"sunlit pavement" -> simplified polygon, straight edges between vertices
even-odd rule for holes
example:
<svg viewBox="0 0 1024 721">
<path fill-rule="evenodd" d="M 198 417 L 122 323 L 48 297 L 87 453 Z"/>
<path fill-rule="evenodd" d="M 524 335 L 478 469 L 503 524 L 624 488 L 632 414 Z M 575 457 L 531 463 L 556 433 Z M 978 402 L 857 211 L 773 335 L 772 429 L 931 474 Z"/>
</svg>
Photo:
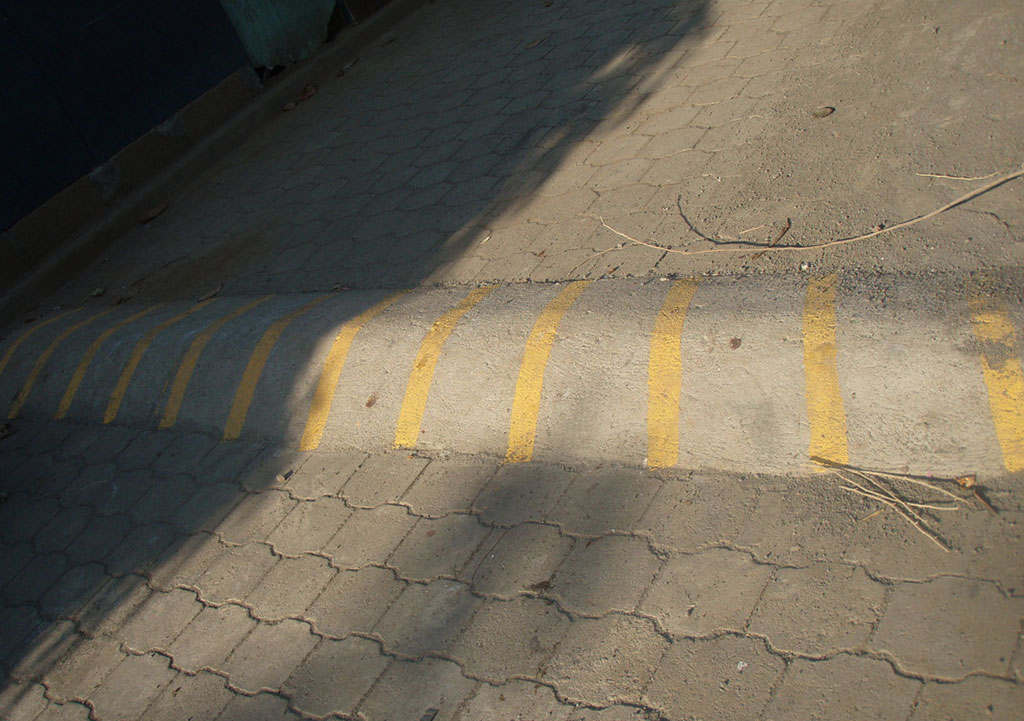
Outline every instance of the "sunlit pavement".
<svg viewBox="0 0 1024 721">
<path fill-rule="evenodd" d="M 830 249 L 761 252 L 766 244 L 809 244 L 881 229 L 938 207 L 1024 160 L 1019 111 L 1020 11 L 1009 2 L 982 9 L 930 3 L 496 2 L 427 4 L 333 83 L 264 129 L 45 303 L 0 343 L 3 493 L 0 512 L 2 719 L 176 719 L 246 721 L 329 717 L 421 721 L 693 719 L 1017 719 L 1024 702 L 1021 472 L 1024 468 L 1020 180 L 911 228 Z"/>
</svg>

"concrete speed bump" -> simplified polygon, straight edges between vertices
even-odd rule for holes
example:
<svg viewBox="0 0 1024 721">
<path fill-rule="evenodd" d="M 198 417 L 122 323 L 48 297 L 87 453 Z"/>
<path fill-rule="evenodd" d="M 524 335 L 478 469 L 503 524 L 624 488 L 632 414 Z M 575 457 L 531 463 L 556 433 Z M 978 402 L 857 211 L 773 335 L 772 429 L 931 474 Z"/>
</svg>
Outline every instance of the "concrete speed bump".
<svg viewBox="0 0 1024 721">
<path fill-rule="evenodd" d="M 96 307 L 58 314 L 10 336 L 1 350 L 0 386 L 9 414 L 159 428 L 185 427 L 215 434 L 227 441 L 248 436 L 283 442 L 303 450 L 336 447 L 448 450 L 504 457 L 506 461 L 611 461 L 645 466 L 801 473 L 811 470 L 810 456 L 874 467 L 930 473 L 1013 472 L 1024 467 L 1019 332 L 1023 309 L 1010 300 L 909 283 L 883 304 L 833 275 L 801 283 L 779 280 L 600 281 L 589 283 L 509 285 L 468 290 L 456 288 L 225 298 L 194 304 Z"/>
</svg>

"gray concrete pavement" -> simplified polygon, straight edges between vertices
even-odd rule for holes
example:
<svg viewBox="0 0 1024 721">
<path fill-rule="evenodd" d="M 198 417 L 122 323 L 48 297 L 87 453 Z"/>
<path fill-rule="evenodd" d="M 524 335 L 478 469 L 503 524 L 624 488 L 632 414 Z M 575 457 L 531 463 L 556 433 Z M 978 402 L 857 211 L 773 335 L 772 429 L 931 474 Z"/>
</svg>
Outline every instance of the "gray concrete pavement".
<svg viewBox="0 0 1024 721">
<path fill-rule="evenodd" d="M 1024 704 L 1021 474 L 1024 469 L 1024 372 L 1021 365 L 1021 180 L 1005 184 L 949 212 L 903 230 L 823 250 L 759 251 L 771 241 L 804 245 L 866 232 L 932 210 L 1024 160 L 1020 129 L 1021 13 L 1014 3 L 673 0 L 438 3 L 427 4 L 337 79 L 257 133 L 18 325 L 0 342 L 0 469 L 1 719 L 347 719 L 402 721 L 785 719 L 1017 719 Z M 914 478 L 825 472 L 811 457 L 883 471 L 940 474 L 927 489 Z M 877 499 L 890 486 L 906 505 Z M 666 247 L 640 246 L 614 231 Z"/>
</svg>

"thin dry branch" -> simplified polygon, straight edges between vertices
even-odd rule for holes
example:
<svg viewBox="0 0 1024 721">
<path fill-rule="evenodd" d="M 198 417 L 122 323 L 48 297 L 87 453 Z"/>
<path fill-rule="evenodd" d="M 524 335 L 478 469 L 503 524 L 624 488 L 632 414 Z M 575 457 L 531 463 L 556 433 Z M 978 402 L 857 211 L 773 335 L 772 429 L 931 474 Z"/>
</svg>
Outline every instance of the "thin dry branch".
<svg viewBox="0 0 1024 721">
<path fill-rule="evenodd" d="M 959 510 L 957 506 L 951 505 L 946 505 L 942 506 L 933 504 L 905 501 L 906 504 L 912 508 L 921 510 L 944 511 L 954 511 Z M 889 502 L 889 500 L 880 494 L 866 490 L 861 487 L 845 486 L 841 486 L 841 488 L 865 497 L 885 502 Z"/>
<path fill-rule="evenodd" d="M 957 176 L 944 174 L 928 173 L 916 173 L 917 176 L 961 181 L 976 181 L 985 180 L 994 176 L 997 175 L 998 171 L 982 176 Z"/>
<path fill-rule="evenodd" d="M 700 255 L 720 253 L 740 253 L 760 249 L 762 253 L 773 252 L 794 252 L 807 251 L 839 246 L 866 240 L 912 226 L 946 212 L 1014 179 L 1024 176 L 1024 165 L 1019 169 L 971 191 L 927 213 L 887 227 L 881 227 L 868 233 L 849 238 L 845 238 L 809 245 L 762 246 L 754 243 L 748 244 L 741 248 L 713 248 L 697 250 L 686 250 L 671 248 L 641 240 L 620 231 L 607 224 L 601 215 L 597 217 L 603 227 L 618 236 L 634 244 L 677 255 Z M 609 252 L 619 248 L 608 248 L 598 254 Z"/>
<path fill-rule="evenodd" d="M 908 513 L 897 500 L 889 500 L 882 496 L 878 496 L 871 499 L 884 504 L 894 510 L 917 530 L 925 536 L 945 552 L 950 552 L 952 549 L 913 512 Z M 837 470 L 831 469 L 833 473 L 846 482 L 863 490 L 862 487 L 841 475 Z M 849 486 L 842 485 L 840 487 L 849 492 L 852 490 Z"/>
<path fill-rule="evenodd" d="M 812 456 L 811 460 L 821 465 L 831 468 L 841 468 L 856 471 L 866 472 L 879 477 L 900 481 L 927 488 L 950 498 L 960 503 L 967 504 L 967 500 L 923 478 L 909 474 L 901 474 L 871 469 L 866 469 L 839 463 L 817 456 Z M 952 483 L 955 481 L 947 481 Z"/>
</svg>

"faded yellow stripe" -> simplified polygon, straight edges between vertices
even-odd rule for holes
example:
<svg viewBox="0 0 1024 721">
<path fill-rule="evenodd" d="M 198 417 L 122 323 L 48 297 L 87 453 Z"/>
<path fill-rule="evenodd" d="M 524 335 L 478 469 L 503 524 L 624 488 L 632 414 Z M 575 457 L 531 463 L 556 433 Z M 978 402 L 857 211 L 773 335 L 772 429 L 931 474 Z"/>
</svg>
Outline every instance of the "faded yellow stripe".
<svg viewBox="0 0 1024 721">
<path fill-rule="evenodd" d="M 458 305 L 447 312 L 435 322 L 422 341 L 410 375 L 396 427 L 395 448 L 414 448 L 417 443 L 428 396 L 438 359 L 443 345 L 454 329 L 460 318 L 493 290 L 493 286 L 478 288 L 469 293 Z"/>
<path fill-rule="evenodd" d="M 326 300 L 330 296 L 323 296 L 306 304 L 284 317 L 274 322 L 261 337 L 251 355 L 233 399 L 223 436 L 224 440 L 236 440 L 240 435 L 260 377 L 272 351 L 287 326 L 298 317 Z"/>
<path fill-rule="evenodd" d="M 188 310 L 173 317 L 159 324 L 150 330 L 135 346 L 132 353 L 121 372 L 109 399 L 104 415 L 103 423 L 108 424 L 115 419 L 133 376 L 144 355 L 157 336 L 163 331 L 214 301 L 210 299 L 199 303 Z"/>
<path fill-rule="evenodd" d="M 972 326 L 975 334 L 982 344 L 982 372 L 988 391 L 989 405 L 997 437 L 1002 453 L 1004 465 L 1011 472 L 1024 470 L 1024 376 L 1014 326 L 1008 314 L 979 299 L 973 299 L 970 303 L 972 314 Z"/>
<path fill-rule="evenodd" d="M 849 462 L 846 418 L 841 395 L 836 362 L 837 353 L 835 304 L 837 275 L 833 275 L 812 279 L 808 287 L 803 317 L 803 334 L 807 408 L 810 427 L 810 440 L 809 455 L 844 464 Z"/>
<path fill-rule="evenodd" d="M 73 308 L 48 319 L 29 328 L 23 333 L 8 347 L 0 361 L 0 374 L 3 373 L 17 348 L 26 341 L 38 331 L 47 326 L 71 314 L 78 312 L 82 308 Z"/>
<path fill-rule="evenodd" d="M 517 382 L 512 410 L 506 462 L 526 462 L 532 459 L 544 374 L 549 355 L 562 317 L 592 281 L 575 281 L 562 290 L 545 308 L 536 322 L 527 341 Z"/>
<path fill-rule="evenodd" d="M 299 448 L 303 451 L 311 451 L 319 447 L 330 411 L 339 378 L 345 364 L 350 347 L 356 335 L 366 323 L 410 291 L 402 291 L 390 296 L 345 323 L 340 329 L 329 351 L 315 389 L 305 428 L 301 438 Z"/>
<path fill-rule="evenodd" d="M 687 311 L 698 285 L 695 280 L 681 280 L 674 283 L 668 293 L 657 318 L 651 341 L 649 364 L 649 393 L 647 422 L 648 438 L 647 466 L 651 468 L 665 468 L 674 466 L 678 463 L 679 443 L 680 400 L 682 380 L 681 336 Z"/>
<path fill-rule="evenodd" d="M 13 419 L 17 417 L 30 394 L 40 374 L 48 361 L 65 339 L 76 331 L 113 312 L 115 308 L 111 307 L 82 320 L 66 329 L 54 339 L 38 358 L 22 388 L 9 409 L 8 418 Z"/>
<path fill-rule="evenodd" d="M 55 418 L 60 420 L 66 416 L 88 368 L 103 344 L 120 328 L 141 318 L 161 306 L 158 304 L 134 314 L 120 321 L 103 332 L 87 349 L 72 376 L 58 407 Z"/>
<path fill-rule="evenodd" d="M 195 338 L 185 354 L 173 381 L 163 416 L 159 424 L 160 429 L 170 428 L 175 424 L 189 383 L 202 352 L 215 333 L 227 323 L 251 310 L 267 300 L 273 296 L 268 295 L 257 299 L 237 309 L 217 320 Z"/>
</svg>

